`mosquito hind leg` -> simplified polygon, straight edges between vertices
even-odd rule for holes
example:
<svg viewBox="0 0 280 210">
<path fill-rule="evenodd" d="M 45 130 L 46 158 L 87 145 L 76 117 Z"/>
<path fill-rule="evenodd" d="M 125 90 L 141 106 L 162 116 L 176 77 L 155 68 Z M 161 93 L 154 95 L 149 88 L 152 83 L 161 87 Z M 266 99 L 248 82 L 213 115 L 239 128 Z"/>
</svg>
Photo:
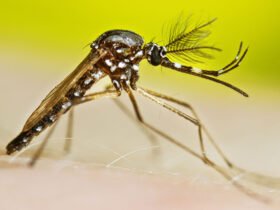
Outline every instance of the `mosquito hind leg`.
<svg viewBox="0 0 280 210">
<path fill-rule="evenodd" d="M 47 144 L 54 131 L 56 127 L 58 122 L 56 122 L 50 129 L 40 145 L 40 146 L 36 151 L 32 157 L 29 163 L 28 164 L 29 167 L 34 167 L 37 161 L 41 155 Z"/>
<path fill-rule="evenodd" d="M 96 92 L 98 93 L 90 94 L 85 96 L 80 99 L 76 99 L 74 102 L 74 105 L 76 105 L 90 101 L 101 98 L 105 97 L 109 97 L 113 98 L 114 97 L 118 97 L 120 94 L 120 92 L 116 90 L 107 90 L 109 91 Z M 34 166 L 41 155 L 48 142 L 48 141 L 53 133 L 57 124 L 56 122 L 50 129 L 49 131 L 43 140 L 42 144 L 40 146 L 28 164 L 31 168 L 32 167 Z M 69 119 L 67 129 L 66 140 L 64 148 L 67 153 L 70 150 L 72 137 L 73 125 L 73 106 L 69 114 Z"/>
<path fill-rule="evenodd" d="M 198 127 L 198 133 L 200 145 L 201 152 L 207 162 L 208 158 L 205 149 L 202 131 L 204 131 L 208 138 L 210 142 L 227 165 L 230 168 L 234 166 L 232 162 L 228 159 L 214 140 L 206 128 L 202 123 L 194 109 L 191 105 L 185 102 L 166 95 L 150 90 L 143 88 L 138 88 L 138 92 L 139 92 L 146 97 L 155 102 L 161 105 L 165 108 L 177 114 L 182 117 L 191 122 Z M 195 118 L 192 118 L 179 110 L 178 110 L 172 106 L 171 106 L 160 100 L 158 98 L 166 100 L 175 103 L 184 107 L 190 110 Z"/>
</svg>

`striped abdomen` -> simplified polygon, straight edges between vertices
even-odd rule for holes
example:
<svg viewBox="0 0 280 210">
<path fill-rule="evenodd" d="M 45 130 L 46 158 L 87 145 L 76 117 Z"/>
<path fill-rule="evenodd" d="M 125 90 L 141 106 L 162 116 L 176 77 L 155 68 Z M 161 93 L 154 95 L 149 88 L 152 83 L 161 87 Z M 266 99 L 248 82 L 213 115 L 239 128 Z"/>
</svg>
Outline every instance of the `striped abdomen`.
<svg viewBox="0 0 280 210">
<path fill-rule="evenodd" d="M 23 131 L 14 139 L 6 146 L 7 154 L 11 154 L 16 151 L 19 151 L 30 143 L 34 136 L 38 135 L 45 129 L 53 124 L 61 115 L 65 113 L 74 105 L 74 101 L 84 96 L 87 90 L 96 82 L 101 78 L 104 77 L 104 73 L 98 69 L 94 68 L 91 70 L 87 71 L 69 91 L 55 104 L 45 116 L 41 116 L 40 120 L 31 128 L 27 130 L 23 129 Z"/>
</svg>

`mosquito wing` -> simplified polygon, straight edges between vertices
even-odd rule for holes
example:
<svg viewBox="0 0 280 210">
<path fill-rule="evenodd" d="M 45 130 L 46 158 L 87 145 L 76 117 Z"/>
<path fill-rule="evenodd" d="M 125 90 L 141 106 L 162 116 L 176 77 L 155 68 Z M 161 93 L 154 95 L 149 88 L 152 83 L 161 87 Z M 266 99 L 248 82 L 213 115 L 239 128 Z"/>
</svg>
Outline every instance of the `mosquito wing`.
<svg viewBox="0 0 280 210">
<path fill-rule="evenodd" d="M 55 105 L 62 99 L 65 95 L 76 83 L 89 69 L 92 65 L 98 62 L 101 58 L 105 56 L 106 52 L 107 51 L 101 50 L 93 52 L 91 51 L 88 55 L 76 68 L 73 72 L 72 72 L 60 83 L 49 93 L 41 103 L 37 109 L 33 112 L 26 122 L 23 128 L 23 131 L 26 131 L 30 129 L 38 123 L 53 107 Z"/>
</svg>

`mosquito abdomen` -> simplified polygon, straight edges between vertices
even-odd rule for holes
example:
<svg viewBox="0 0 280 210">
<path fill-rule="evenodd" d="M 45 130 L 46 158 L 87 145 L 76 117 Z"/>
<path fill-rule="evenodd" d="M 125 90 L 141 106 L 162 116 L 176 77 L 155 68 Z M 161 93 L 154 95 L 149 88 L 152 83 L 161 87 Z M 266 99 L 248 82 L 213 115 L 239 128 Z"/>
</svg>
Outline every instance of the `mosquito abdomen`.
<svg viewBox="0 0 280 210">
<path fill-rule="evenodd" d="M 18 136 L 11 141 L 6 147 L 6 152 L 7 154 L 11 154 L 15 152 L 16 151 L 18 151 L 25 147 L 29 144 L 33 137 L 33 135 L 29 132 L 21 132 Z"/>
<path fill-rule="evenodd" d="M 75 106 L 75 100 L 76 100 L 84 96 L 85 92 L 97 81 L 104 76 L 104 73 L 97 68 L 89 71 L 79 79 L 75 85 L 68 91 L 64 97 L 62 97 L 60 101 L 52 107 L 48 113 L 40 119 L 31 127 L 28 126 L 23 128 L 22 132 L 6 146 L 6 154 L 11 154 L 22 149 L 28 145 L 34 137 L 39 135 L 41 133 L 47 128 L 54 124 L 60 117 L 60 116 L 64 114 L 71 109 L 74 104 Z"/>
</svg>

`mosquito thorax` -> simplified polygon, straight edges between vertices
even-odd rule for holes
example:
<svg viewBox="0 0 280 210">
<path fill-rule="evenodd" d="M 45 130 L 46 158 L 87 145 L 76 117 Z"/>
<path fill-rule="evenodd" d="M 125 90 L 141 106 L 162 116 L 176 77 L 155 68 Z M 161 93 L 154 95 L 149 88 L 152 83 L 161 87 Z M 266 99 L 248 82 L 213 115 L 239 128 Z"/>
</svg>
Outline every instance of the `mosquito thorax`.
<svg viewBox="0 0 280 210">
<path fill-rule="evenodd" d="M 156 44 L 151 42 L 152 43 L 149 43 L 144 47 L 145 51 L 145 55 L 149 63 L 155 66 L 157 66 L 161 64 L 163 59 L 165 56 L 167 52 L 166 48 L 162 46 L 160 46 Z"/>
<path fill-rule="evenodd" d="M 116 88 L 116 89 L 121 90 L 123 85 L 130 85 L 134 90 L 136 87 L 136 82 L 139 78 L 138 74 L 139 66 L 140 61 L 144 58 L 144 52 L 142 48 L 144 42 L 143 38 L 139 35 L 131 31 L 123 30 L 112 30 L 104 33 L 100 36 L 90 45 L 93 51 L 100 49 L 106 50 L 108 53 L 95 65 L 111 78 L 112 82 Z"/>
</svg>

